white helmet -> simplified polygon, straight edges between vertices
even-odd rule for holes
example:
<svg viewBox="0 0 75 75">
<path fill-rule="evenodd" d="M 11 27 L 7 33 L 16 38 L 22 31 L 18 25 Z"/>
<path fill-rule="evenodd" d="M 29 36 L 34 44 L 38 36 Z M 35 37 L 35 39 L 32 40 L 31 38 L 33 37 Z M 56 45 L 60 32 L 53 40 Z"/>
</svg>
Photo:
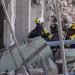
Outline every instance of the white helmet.
<svg viewBox="0 0 75 75">
<path fill-rule="evenodd" d="M 44 19 L 43 18 L 39 18 L 39 22 L 37 23 L 44 23 Z"/>
<path fill-rule="evenodd" d="M 42 18 L 36 18 L 35 21 L 35 23 L 44 23 L 44 19 Z"/>
</svg>

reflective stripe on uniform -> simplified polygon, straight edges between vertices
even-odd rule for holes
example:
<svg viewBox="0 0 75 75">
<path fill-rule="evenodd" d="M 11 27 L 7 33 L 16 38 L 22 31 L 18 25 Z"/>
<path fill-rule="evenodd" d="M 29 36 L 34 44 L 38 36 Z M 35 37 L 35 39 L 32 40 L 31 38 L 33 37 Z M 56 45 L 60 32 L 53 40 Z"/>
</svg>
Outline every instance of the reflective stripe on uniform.
<svg viewBox="0 0 75 75">
<path fill-rule="evenodd" d="M 73 40 L 75 39 L 75 34 L 69 37 L 69 38 Z"/>
<path fill-rule="evenodd" d="M 50 41 L 53 36 L 53 34 L 52 34 L 47 37 L 50 39 Z"/>
</svg>

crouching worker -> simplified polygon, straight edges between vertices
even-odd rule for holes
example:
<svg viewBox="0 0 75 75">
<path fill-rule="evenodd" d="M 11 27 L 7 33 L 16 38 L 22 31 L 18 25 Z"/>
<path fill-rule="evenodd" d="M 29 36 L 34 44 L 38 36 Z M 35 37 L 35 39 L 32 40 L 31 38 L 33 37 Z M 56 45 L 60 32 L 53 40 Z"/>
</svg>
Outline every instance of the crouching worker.
<svg viewBox="0 0 75 75">
<path fill-rule="evenodd" d="M 46 40 L 46 41 L 50 41 L 52 36 L 53 35 L 50 35 L 46 28 L 44 28 L 43 24 L 44 26 L 44 19 L 42 18 L 37 18 L 35 19 L 36 27 L 29 33 L 28 38 L 32 38 L 40 36 Z"/>
<path fill-rule="evenodd" d="M 67 34 L 66 39 L 68 39 L 75 40 L 75 23 L 73 23 L 69 25 Z M 75 44 L 68 44 L 64 47 L 71 48 L 75 48 Z"/>
</svg>

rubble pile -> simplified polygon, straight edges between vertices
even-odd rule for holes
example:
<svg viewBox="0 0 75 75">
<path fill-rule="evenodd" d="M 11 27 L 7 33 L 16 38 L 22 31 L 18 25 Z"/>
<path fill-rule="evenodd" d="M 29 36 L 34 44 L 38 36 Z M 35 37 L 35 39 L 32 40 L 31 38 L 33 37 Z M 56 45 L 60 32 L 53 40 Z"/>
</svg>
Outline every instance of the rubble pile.
<svg viewBox="0 0 75 75">
<path fill-rule="evenodd" d="M 74 14 L 75 10 L 75 4 L 74 0 L 60 0 L 59 3 L 60 12 L 61 14 L 65 14 L 71 17 L 73 22 L 75 22 L 75 12 Z M 51 20 L 50 18 L 51 16 L 56 15 L 55 10 L 56 10 L 55 5 L 55 4 L 54 0 L 45 0 L 45 15 L 44 13 L 45 17 L 45 21 L 48 22 L 49 22 L 49 25 Z"/>
</svg>

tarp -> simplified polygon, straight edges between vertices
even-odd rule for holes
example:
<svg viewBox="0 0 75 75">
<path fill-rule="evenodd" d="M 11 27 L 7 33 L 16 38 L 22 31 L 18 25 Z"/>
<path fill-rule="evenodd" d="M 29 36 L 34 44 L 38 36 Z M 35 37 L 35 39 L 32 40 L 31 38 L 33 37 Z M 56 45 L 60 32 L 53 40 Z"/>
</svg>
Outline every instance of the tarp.
<svg viewBox="0 0 75 75">
<path fill-rule="evenodd" d="M 24 59 L 28 59 L 26 58 L 28 57 L 35 51 L 39 48 L 45 43 L 46 43 L 46 41 L 40 37 L 36 38 L 34 38 L 33 41 L 34 42 L 32 42 L 28 45 L 25 43 L 21 44 L 20 47 L 21 51 L 23 55 Z M 2 72 L 6 70 L 10 70 L 8 71 L 15 70 L 17 68 L 12 57 L 10 53 L 3 52 L 5 53 L 3 54 L 1 59 L 0 60 L 0 72 Z M 16 47 L 13 48 L 15 49 L 12 49 L 13 56 L 18 67 L 20 67 L 23 62 L 18 52 Z M 47 55 L 47 57 L 51 56 L 52 58 L 52 52 L 49 46 L 47 46 L 40 52 L 46 57 Z M 36 60 L 36 59 L 35 58 L 35 60 Z"/>
</svg>

